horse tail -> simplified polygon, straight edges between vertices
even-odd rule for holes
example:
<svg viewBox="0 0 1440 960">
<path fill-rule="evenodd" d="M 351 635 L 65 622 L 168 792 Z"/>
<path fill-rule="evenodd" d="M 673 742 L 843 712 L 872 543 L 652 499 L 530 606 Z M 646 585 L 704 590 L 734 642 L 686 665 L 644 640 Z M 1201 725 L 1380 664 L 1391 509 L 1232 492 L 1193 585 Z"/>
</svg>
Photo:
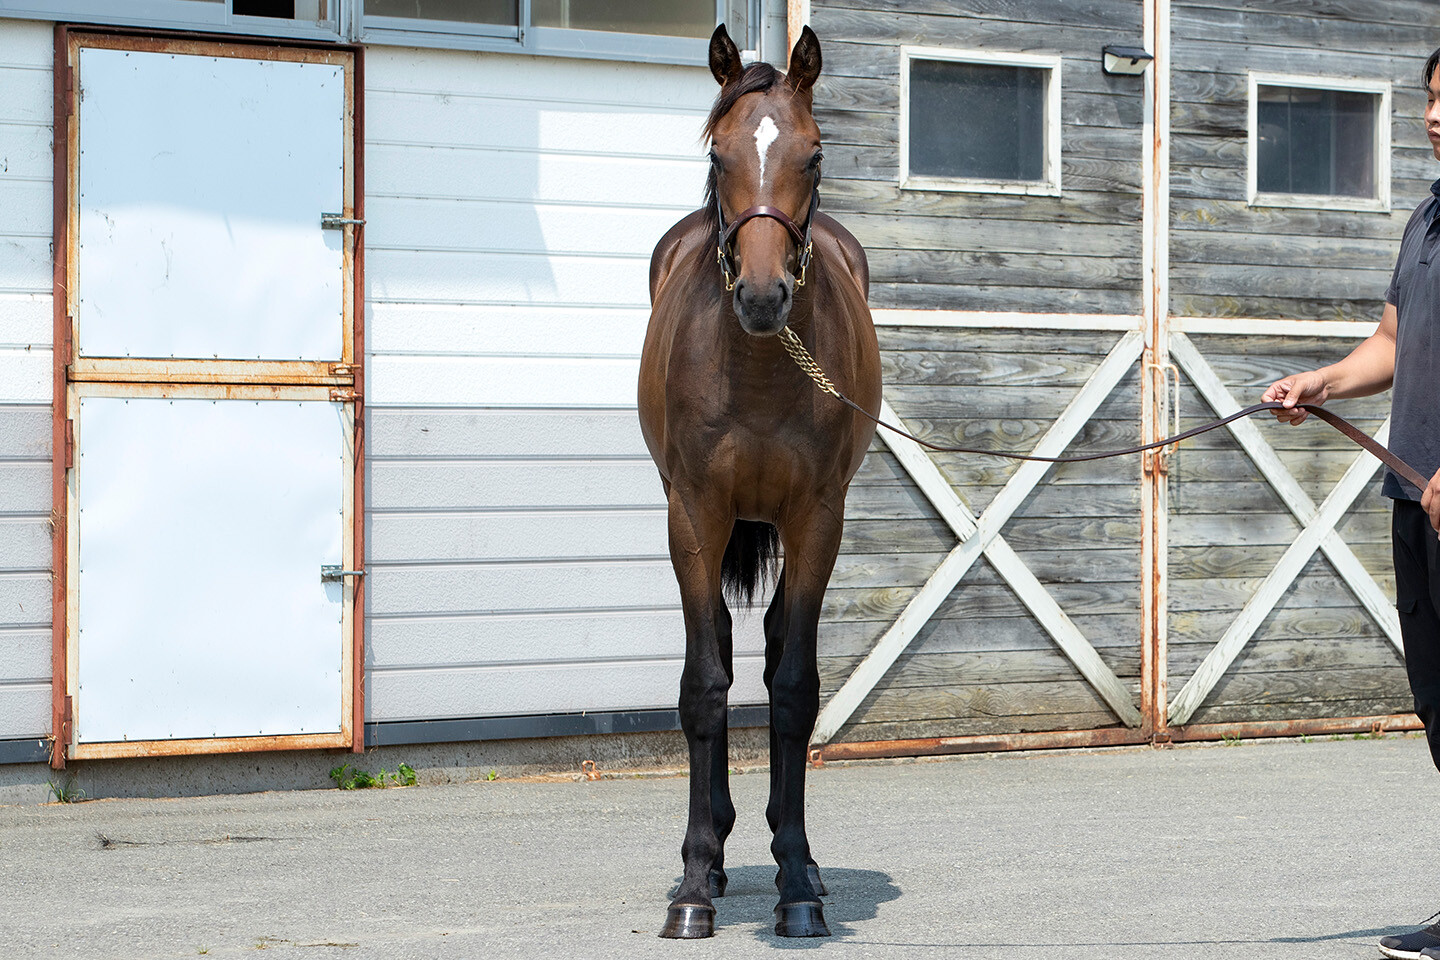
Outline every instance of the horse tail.
<svg viewBox="0 0 1440 960">
<path fill-rule="evenodd" d="M 760 521 L 736 520 L 722 560 L 722 583 L 725 594 L 734 603 L 747 607 L 752 606 L 757 592 L 767 580 L 772 580 L 779 551 L 778 531 L 774 525 Z"/>
</svg>

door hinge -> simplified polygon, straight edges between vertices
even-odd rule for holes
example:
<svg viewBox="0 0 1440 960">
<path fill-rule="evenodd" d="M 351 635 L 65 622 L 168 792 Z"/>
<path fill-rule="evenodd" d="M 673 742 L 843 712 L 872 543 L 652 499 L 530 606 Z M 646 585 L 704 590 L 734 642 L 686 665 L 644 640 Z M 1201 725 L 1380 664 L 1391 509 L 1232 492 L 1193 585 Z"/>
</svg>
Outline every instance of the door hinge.
<svg viewBox="0 0 1440 960">
<path fill-rule="evenodd" d="M 340 402 L 351 402 L 356 399 L 353 387 L 331 387 L 329 392 L 330 400 Z"/>
<path fill-rule="evenodd" d="M 64 463 L 66 471 L 74 468 L 74 419 L 68 419 L 65 421 L 64 440 Z"/>
<path fill-rule="evenodd" d="M 355 369 L 355 365 L 338 362 L 330 365 L 330 372 L 332 376 L 343 377 L 353 377 Z"/>
<path fill-rule="evenodd" d="M 322 565 L 320 568 L 322 583 L 335 582 L 343 582 L 343 578 L 347 576 L 365 576 L 365 570 L 343 570 L 340 565 Z"/>
<path fill-rule="evenodd" d="M 343 229 L 346 225 L 363 226 L 366 221 L 362 218 L 353 218 L 347 217 L 342 213 L 321 213 L 321 223 L 322 229 Z"/>
</svg>

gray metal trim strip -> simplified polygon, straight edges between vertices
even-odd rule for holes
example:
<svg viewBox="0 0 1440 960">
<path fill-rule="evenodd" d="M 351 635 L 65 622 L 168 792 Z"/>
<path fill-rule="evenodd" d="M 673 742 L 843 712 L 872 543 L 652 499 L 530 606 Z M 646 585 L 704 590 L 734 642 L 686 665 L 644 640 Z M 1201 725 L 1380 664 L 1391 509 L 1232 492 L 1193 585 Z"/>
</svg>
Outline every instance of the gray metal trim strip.
<svg viewBox="0 0 1440 960">
<path fill-rule="evenodd" d="M 624 733 L 664 732 L 681 729 L 678 710 L 662 709 L 599 713 L 580 713 L 417 721 L 370 722 L 365 725 L 365 743 L 366 747 L 400 745 Z M 764 705 L 729 707 L 728 726 L 735 728 L 768 726 L 770 709 Z"/>
<path fill-rule="evenodd" d="M 27 763 L 48 763 L 50 759 L 50 745 L 48 739 L 38 738 L 18 740 L 0 740 L 0 765 Z"/>
</svg>

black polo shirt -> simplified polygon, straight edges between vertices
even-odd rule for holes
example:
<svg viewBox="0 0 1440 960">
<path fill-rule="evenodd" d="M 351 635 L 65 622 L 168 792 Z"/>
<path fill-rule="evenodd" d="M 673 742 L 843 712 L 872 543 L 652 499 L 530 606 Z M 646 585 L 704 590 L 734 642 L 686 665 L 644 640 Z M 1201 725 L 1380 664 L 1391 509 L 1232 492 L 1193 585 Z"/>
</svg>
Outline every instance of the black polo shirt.
<svg viewBox="0 0 1440 960">
<path fill-rule="evenodd" d="M 1431 187 L 1432 195 L 1417 207 L 1407 224 L 1386 300 L 1397 308 L 1398 327 L 1392 402 L 1392 420 L 1389 449 L 1428 478 L 1440 470 L 1440 179 Z M 1382 492 L 1390 498 L 1419 500 L 1422 492 L 1387 469 Z"/>
</svg>

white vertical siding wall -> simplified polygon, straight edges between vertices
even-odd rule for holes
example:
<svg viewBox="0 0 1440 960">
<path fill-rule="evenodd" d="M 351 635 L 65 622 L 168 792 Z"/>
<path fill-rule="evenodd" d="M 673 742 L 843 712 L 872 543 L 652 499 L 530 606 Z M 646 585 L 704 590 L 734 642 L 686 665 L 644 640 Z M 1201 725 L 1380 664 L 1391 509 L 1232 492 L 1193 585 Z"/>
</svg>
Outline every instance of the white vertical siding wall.
<svg viewBox="0 0 1440 960">
<path fill-rule="evenodd" d="M 648 314 L 648 256 L 664 230 L 701 201 L 705 169 L 699 132 L 716 88 L 706 69 L 374 47 L 367 51 L 366 137 L 367 291 L 369 720 L 401 720 L 674 707 L 685 645 L 678 596 L 668 562 L 662 491 L 639 434 L 634 407 L 638 359 Z M 759 611 L 739 623 L 734 703 L 763 701 Z"/>
<path fill-rule="evenodd" d="M 53 36 L 51 24 L 0 19 L 0 206 L 0 740 L 45 736 L 50 728 L 50 581 L 51 545 L 48 522 L 51 506 L 50 472 L 52 157 L 52 80 Z"/>
</svg>

